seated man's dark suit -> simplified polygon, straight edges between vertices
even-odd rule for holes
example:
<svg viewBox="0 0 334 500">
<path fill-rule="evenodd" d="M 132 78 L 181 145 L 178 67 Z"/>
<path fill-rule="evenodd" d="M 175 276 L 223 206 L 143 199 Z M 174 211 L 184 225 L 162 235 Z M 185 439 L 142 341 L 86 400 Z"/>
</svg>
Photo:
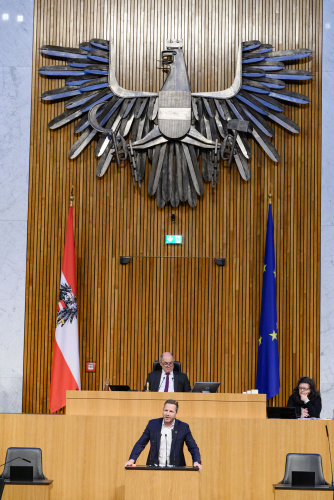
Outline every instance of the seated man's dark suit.
<svg viewBox="0 0 334 500">
<path fill-rule="evenodd" d="M 174 386 L 174 392 L 190 392 L 191 388 L 189 380 L 186 374 L 174 371 L 173 370 Z M 153 392 L 158 392 L 159 388 L 162 371 L 158 370 L 148 374 L 146 382 L 144 388 L 145 391 L 148 383 L 149 383 L 149 390 Z"/>
<path fill-rule="evenodd" d="M 201 459 L 199 449 L 192 435 L 188 424 L 175 419 L 174 424 L 174 428 L 172 431 L 172 440 L 170 452 L 170 464 L 176 466 L 186 466 L 183 450 L 184 442 L 186 444 L 194 462 L 201 463 Z M 151 446 L 147 461 L 147 465 L 159 465 L 159 456 L 161 433 L 163 418 L 157 418 L 149 421 L 143 434 L 134 446 L 129 459 L 136 461 L 141 452 L 143 451 L 149 441 Z"/>
</svg>

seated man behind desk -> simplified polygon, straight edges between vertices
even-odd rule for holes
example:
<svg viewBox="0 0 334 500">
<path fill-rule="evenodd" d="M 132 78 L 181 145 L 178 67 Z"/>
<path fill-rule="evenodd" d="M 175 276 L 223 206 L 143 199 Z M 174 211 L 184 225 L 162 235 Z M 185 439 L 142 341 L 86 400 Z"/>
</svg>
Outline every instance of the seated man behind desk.
<svg viewBox="0 0 334 500">
<path fill-rule="evenodd" d="M 185 442 L 192 457 L 194 467 L 198 467 L 200 473 L 202 469 L 201 460 L 199 449 L 193 437 L 188 424 L 176 419 L 178 408 L 178 402 L 170 399 L 165 402 L 163 410 L 163 418 L 154 419 L 149 421 L 142 435 L 135 445 L 130 455 L 129 460 L 125 463 L 125 467 L 133 465 L 149 441 L 151 446 L 147 461 L 147 465 L 167 467 L 172 466 L 181 467 L 186 465 L 183 449 Z"/>
<path fill-rule="evenodd" d="M 165 351 L 160 358 L 160 363 L 162 370 L 152 372 L 148 374 L 144 389 L 144 391 L 148 389 L 153 392 L 190 392 L 191 388 L 190 383 L 186 374 L 178 372 L 174 372 L 174 359 L 171 353 Z"/>
</svg>

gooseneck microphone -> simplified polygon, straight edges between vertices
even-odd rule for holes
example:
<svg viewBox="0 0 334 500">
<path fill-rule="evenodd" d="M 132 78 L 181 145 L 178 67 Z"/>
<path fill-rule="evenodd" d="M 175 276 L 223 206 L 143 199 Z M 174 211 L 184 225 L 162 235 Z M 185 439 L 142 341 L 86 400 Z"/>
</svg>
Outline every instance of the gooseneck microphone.
<svg viewBox="0 0 334 500">
<path fill-rule="evenodd" d="M 328 442 L 329 450 L 330 459 L 331 469 L 331 475 L 332 479 L 331 481 L 331 485 L 333 488 L 333 471 L 332 462 L 331 449 L 330 445 L 329 434 L 327 424 L 325 425 Z M 333 491 L 333 500 L 334 500 L 334 489 Z"/>
<path fill-rule="evenodd" d="M 161 380 L 158 388 L 158 393 L 160 389 L 164 384 L 165 386 L 166 380 L 166 375 L 164 375 Z M 174 383 L 174 375 L 173 377 L 172 375 L 171 379 Z M 174 390 L 175 392 L 175 389 Z"/>
<path fill-rule="evenodd" d="M 0 465 L 0 467 L 1 467 L 9 463 L 18 459 L 20 459 L 26 462 L 31 463 L 31 461 L 22 457 L 16 457 L 12 459 L 8 461 L 7 461 L 4 463 Z"/>
<path fill-rule="evenodd" d="M 165 433 L 165 437 L 166 449 L 166 462 L 165 466 L 168 467 L 168 464 L 167 459 L 168 461 L 167 452 L 167 433 Z"/>
<path fill-rule="evenodd" d="M 329 434 L 327 424 L 325 425 L 328 442 L 329 450 L 330 459 L 331 469 L 332 482 L 331 480 L 331 486 L 333 486 L 333 471 L 332 462 L 331 449 L 330 445 Z"/>
</svg>

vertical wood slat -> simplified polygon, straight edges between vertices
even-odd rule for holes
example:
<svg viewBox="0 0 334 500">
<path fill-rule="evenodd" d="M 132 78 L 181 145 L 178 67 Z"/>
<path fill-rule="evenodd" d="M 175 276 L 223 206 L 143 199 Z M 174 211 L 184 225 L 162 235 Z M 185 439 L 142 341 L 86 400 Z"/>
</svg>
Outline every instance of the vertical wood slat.
<svg viewBox="0 0 334 500">
<path fill-rule="evenodd" d="M 268 194 L 272 192 L 275 237 L 281 390 L 274 404 L 284 404 L 297 378 L 305 374 L 314 377 L 319 385 L 320 329 L 320 236 L 321 33 L 322 19 L 321 2 L 314 0 L 195 1 L 163 0 L 157 3 L 152 0 L 66 1 L 36 0 L 35 8 L 27 263 L 23 402 L 23 412 L 47 412 L 58 293 L 70 189 L 73 183 L 75 192 L 74 222 L 77 268 L 81 372 L 83 389 L 101 390 L 105 378 L 140 390 L 153 361 L 164 350 L 172 350 L 191 380 L 220 380 L 222 392 L 240 392 L 255 386 L 257 349 Z M 147 195 L 148 166 L 142 188 L 134 187 L 128 166 L 112 166 L 102 180 L 95 177 L 96 161 L 93 147 L 87 149 L 73 162 L 66 156 L 74 141 L 73 124 L 54 132 L 47 129 L 47 123 L 63 110 L 63 103 L 41 103 L 40 93 L 64 83 L 38 76 L 38 67 L 51 63 L 38 51 L 43 44 L 74 46 L 95 37 L 115 40 L 117 55 L 117 75 L 121 86 L 157 92 L 164 81 L 158 62 L 166 37 L 184 38 L 184 50 L 193 91 L 216 90 L 230 85 L 234 77 L 236 49 L 241 40 L 257 39 L 273 45 L 275 50 L 309 47 L 314 51 L 310 61 L 301 61 L 296 67 L 313 71 L 312 82 L 304 82 L 292 89 L 310 96 L 311 102 L 306 106 L 287 107 L 287 115 L 300 124 L 302 131 L 299 135 L 290 134 L 275 126 L 274 144 L 281 154 L 280 164 L 273 164 L 254 144 L 250 182 L 244 184 L 235 169 L 222 166 L 216 188 L 205 185 L 205 194 L 195 210 L 185 206 L 160 210 Z M 184 246 L 175 248 L 166 247 L 163 235 L 174 232 L 184 234 Z M 97 361 L 97 374 L 84 374 L 84 363 L 89 360 Z M 135 255 L 129 266 L 120 266 L 119 255 Z M 212 257 L 226 257 L 224 269 L 215 266 Z M 170 222 L 172 212 L 176 215 L 175 223 Z"/>
</svg>

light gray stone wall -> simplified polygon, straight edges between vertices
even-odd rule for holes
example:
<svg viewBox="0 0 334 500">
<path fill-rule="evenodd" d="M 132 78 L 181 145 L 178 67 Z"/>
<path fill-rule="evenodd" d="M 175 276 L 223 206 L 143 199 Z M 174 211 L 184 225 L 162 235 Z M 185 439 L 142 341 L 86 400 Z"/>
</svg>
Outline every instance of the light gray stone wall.
<svg viewBox="0 0 334 500">
<path fill-rule="evenodd" d="M 34 0 L 0 0 L 0 163 L 0 370 L 0 412 L 15 413 L 22 411 L 23 351 L 24 341 L 25 275 L 26 263 L 27 220 L 29 163 L 31 92 L 32 49 Z M 18 16 L 22 16 L 22 22 Z M 4 18 L 7 13 L 8 19 Z"/>
<path fill-rule="evenodd" d="M 334 142 L 333 119 L 334 111 L 334 4 L 331 0 L 323 0 L 323 59 L 322 114 L 322 195 L 321 218 L 321 366 L 320 380 L 323 405 L 322 418 L 332 418 L 334 407 L 334 286 L 334 180 L 333 176 L 334 166 L 333 146 Z"/>
</svg>

